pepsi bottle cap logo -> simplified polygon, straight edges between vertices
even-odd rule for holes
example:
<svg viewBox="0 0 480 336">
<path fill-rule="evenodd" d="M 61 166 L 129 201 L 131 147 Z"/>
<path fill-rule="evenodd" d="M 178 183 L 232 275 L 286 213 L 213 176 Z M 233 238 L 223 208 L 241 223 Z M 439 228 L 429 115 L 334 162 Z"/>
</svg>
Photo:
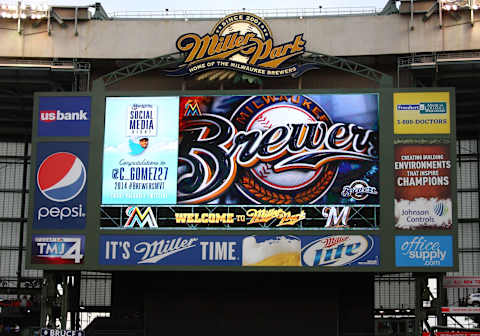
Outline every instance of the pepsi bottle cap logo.
<svg viewBox="0 0 480 336">
<path fill-rule="evenodd" d="M 53 201 L 60 202 L 64 202 L 75 198 L 84 188 L 86 181 L 86 170 L 82 161 L 74 154 L 66 152 L 57 152 L 45 158 L 38 168 L 37 177 L 37 185 L 42 194 L 47 198 Z"/>
</svg>

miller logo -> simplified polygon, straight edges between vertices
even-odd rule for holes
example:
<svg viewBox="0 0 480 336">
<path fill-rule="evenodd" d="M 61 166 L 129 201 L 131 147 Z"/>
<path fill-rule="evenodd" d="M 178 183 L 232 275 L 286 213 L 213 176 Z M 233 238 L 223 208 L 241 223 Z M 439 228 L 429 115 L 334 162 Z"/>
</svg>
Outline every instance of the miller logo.
<svg viewBox="0 0 480 336">
<path fill-rule="evenodd" d="M 305 50 L 306 42 L 303 38 L 303 34 L 298 34 L 289 42 L 277 45 L 273 43 L 272 33 L 266 22 L 256 15 L 241 12 L 229 15 L 219 20 L 208 34 L 201 36 L 195 33 L 188 33 L 180 36 L 176 42 L 177 49 L 186 55 L 184 63 L 176 70 L 166 73 L 171 76 L 186 76 L 213 69 L 226 69 L 245 72 L 253 75 L 271 77 L 278 77 L 289 76 L 298 77 L 304 72 L 311 69 L 310 65 L 305 66 L 291 65 L 284 67 L 279 67 L 285 62 L 293 57 L 301 55 Z"/>
<path fill-rule="evenodd" d="M 306 96 L 296 96 L 253 96 L 245 100 L 233 111 L 227 115 L 204 113 L 200 116 L 184 118 L 180 132 L 178 187 L 177 200 L 181 203 L 197 204 L 212 201 L 224 193 L 230 186 L 235 185 L 239 192 L 250 201 L 257 204 L 313 204 L 327 193 L 336 179 L 341 161 L 378 161 L 376 132 L 351 123 L 334 122 L 314 100 Z"/>
</svg>

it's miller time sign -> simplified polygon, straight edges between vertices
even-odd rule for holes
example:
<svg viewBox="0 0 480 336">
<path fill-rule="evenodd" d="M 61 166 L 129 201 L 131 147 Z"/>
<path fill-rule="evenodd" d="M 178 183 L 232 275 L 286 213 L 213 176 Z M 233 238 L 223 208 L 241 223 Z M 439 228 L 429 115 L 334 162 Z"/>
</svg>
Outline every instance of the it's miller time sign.
<svg viewBox="0 0 480 336">
<path fill-rule="evenodd" d="M 188 76 L 215 69 L 225 69 L 244 72 L 252 75 L 268 77 L 283 77 L 288 76 L 297 77 L 316 66 L 312 64 L 300 65 L 296 64 L 284 65 L 286 61 L 304 53 L 306 42 L 303 38 L 303 34 L 298 34 L 289 42 L 277 45 L 274 44 L 271 31 L 267 23 L 257 16 L 249 13 L 234 13 L 223 18 L 216 23 L 211 32 L 201 36 L 195 33 L 188 33 L 180 36 L 176 42 L 176 48 L 185 55 L 185 61 L 176 69 L 166 73 L 170 76 Z"/>
</svg>

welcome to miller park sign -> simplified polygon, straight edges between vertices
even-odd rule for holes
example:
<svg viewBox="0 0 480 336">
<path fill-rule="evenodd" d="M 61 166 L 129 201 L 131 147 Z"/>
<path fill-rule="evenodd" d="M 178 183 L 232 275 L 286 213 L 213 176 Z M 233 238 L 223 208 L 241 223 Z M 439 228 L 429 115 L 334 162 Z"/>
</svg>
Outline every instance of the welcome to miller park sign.
<svg viewBox="0 0 480 336">
<path fill-rule="evenodd" d="M 275 45 L 272 37 L 272 33 L 267 23 L 257 16 L 249 13 L 234 13 L 221 19 L 215 24 L 210 33 L 201 36 L 195 33 L 188 33 L 180 36 L 176 42 L 176 48 L 186 55 L 184 62 L 177 69 L 166 72 L 170 76 L 188 76 L 215 69 L 224 69 L 242 72 L 257 76 L 270 77 L 298 77 L 307 71 L 317 67 L 313 64 L 295 64 L 285 65 L 286 61 L 304 53 L 306 42 L 303 38 L 303 33 L 295 35 L 291 41 L 283 44 Z"/>
</svg>

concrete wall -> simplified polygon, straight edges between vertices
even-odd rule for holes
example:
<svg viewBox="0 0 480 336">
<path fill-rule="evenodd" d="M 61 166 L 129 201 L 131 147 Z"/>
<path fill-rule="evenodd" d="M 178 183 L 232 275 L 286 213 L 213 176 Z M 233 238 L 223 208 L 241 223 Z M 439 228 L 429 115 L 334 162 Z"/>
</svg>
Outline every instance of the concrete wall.
<svg viewBox="0 0 480 336">
<path fill-rule="evenodd" d="M 328 17 L 271 19 L 267 20 L 276 43 L 290 41 L 295 34 L 304 33 L 304 38 L 307 42 L 306 50 L 341 56 L 374 55 L 469 50 L 480 49 L 480 24 L 470 26 L 468 13 L 464 12 L 456 19 L 450 14 L 444 18 L 444 26 L 440 29 L 438 16 L 433 16 L 426 22 L 422 21 L 423 15 L 415 15 L 414 31 L 409 29 L 410 15 Z M 51 35 L 48 35 L 46 24 L 35 27 L 27 21 L 23 34 L 18 34 L 14 20 L 0 19 L 0 34 L 1 38 L 0 57 L 104 59 L 133 59 L 150 58 L 165 54 L 176 52 L 175 41 L 182 34 L 192 32 L 204 34 L 210 31 L 216 20 L 137 20 L 79 21 L 78 36 L 74 36 L 74 24 L 70 20 L 64 29 L 54 22 Z"/>
</svg>

